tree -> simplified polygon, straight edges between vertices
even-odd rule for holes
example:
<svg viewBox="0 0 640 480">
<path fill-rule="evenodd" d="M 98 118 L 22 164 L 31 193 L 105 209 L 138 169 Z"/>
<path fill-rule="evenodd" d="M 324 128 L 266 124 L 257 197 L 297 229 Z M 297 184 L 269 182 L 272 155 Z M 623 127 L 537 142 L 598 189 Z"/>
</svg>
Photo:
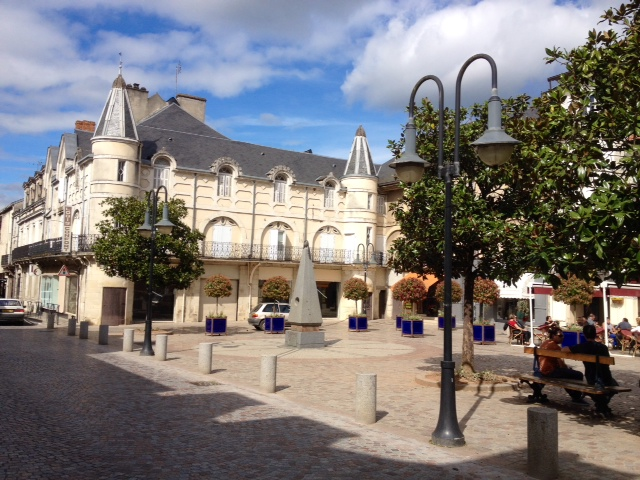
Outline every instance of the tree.
<svg viewBox="0 0 640 480">
<path fill-rule="evenodd" d="M 543 231 L 530 252 L 530 260 L 539 270 L 559 274 L 549 279 L 557 286 L 559 280 L 571 274 L 597 283 L 610 278 L 619 285 L 640 278 L 640 201 L 638 178 L 640 167 L 640 48 L 640 1 L 635 0 L 604 12 L 601 22 L 612 28 L 602 31 L 590 30 L 585 44 L 572 50 L 548 49 L 547 63 L 560 63 L 567 72 L 559 76 L 557 87 L 534 102 L 539 118 L 535 134 L 541 147 L 532 157 L 534 176 L 539 182 L 531 197 L 538 203 L 552 198 L 554 205 L 558 203 L 558 183 L 570 185 L 570 193 L 563 195 L 560 209 L 530 219 L 532 234 Z"/>
<path fill-rule="evenodd" d="M 492 280 L 483 278 L 479 278 L 475 280 L 474 289 L 474 301 L 480 304 L 480 318 L 484 319 L 483 305 L 493 305 L 500 297 L 500 289 L 496 282 Z"/>
<path fill-rule="evenodd" d="M 463 297 L 463 289 L 457 281 L 453 280 L 451 282 L 452 293 L 451 294 L 452 303 L 457 303 L 461 301 Z M 440 281 L 436 286 L 435 295 L 436 300 L 441 304 L 445 303 L 444 302 L 444 281 Z"/>
<path fill-rule="evenodd" d="M 412 314 L 413 312 L 413 305 L 423 300 L 427 297 L 427 291 L 422 280 L 412 277 L 410 278 L 403 278 L 394 285 L 392 289 L 392 295 L 394 300 L 398 300 L 404 303 L 412 303 Z"/>
<path fill-rule="evenodd" d="M 209 277 L 205 279 L 204 291 L 207 296 L 216 298 L 216 304 L 215 317 L 220 319 L 219 308 L 219 298 L 222 298 L 230 296 L 232 292 L 232 285 L 230 279 L 224 275 L 218 274 Z"/>
<path fill-rule="evenodd" d="M 291 289 L 288 280 L 281 276 L 275 276 L 266 280 L 262 288 L 262 295 L 264 299 L 269 301 L 284 302 L 288 301 L 291 293 Z"/>
<path fill-rule="evenodd" d="M 592 282 L 588 282 L 573 275 L 571 275 L 567 278 L 561 280 L 557 288 L 554 289 L 553 294 L 554 301 L 559 301 L 569 305 L 572 313 L 572 320 L 575 321 L 576 309 L 577 304 L 586 305 L 591 304 L 593 295 L 594 285 Z"/>
<path fill-rule="evenodd" d="M 356 316 L 358 311 L 358 300 L 363 300 L 367 298 L 368 294 L 368 288 L 366 283 L 362 278 L 353 277 L 343 283 L 343 296 L 347 299 L 355 301 L 356 305 Z"/>
<path fill-rule="evenodd" d="M 147 202 L 133 197 L 116 198 L 112 197 L 104 200 L 101 205 L 108 207 L 103 211 L 105 219 L 99 222 L 97 226 L 100 236 L 94 245 L 94 250 L 96 261 L 108 276 L 119 276 L 135 282 L 144 282 L 148 285 L 149 275 L 149 258 L 151 250 L 151 239 L 140 236 L 137 229 L 143 224 Z M 169 203 L 169 218 L 175 226 L 170 235 L 157 235 L 155 241 L 155 249 L 153 279 L 154 288 L 186 289 L 204 273 L 203 263 L 199 258 L 199 247 L 198 242 L 204 238 L 200 232 L 191 229 L 181 221 L 188 213 L 183 200 L 171 199 Z M 156 222 L 160 220 L 160 213 L 162 209 L 158 207 L 159 213 Z"/>
</svg>

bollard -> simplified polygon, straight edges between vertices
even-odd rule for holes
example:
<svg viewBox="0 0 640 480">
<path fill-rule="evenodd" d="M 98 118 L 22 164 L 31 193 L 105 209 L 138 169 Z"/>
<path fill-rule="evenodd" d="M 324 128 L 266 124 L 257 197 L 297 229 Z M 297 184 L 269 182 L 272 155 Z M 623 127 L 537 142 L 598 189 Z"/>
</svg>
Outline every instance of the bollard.
<svg viewBox="0 0 640 480">
<path fill-rule="evenodd" d="M 75 316 L 71 316 L 69 320 L 68 321 L 68 328 L 67 332 L 68 336 L 75 336 L 76 334 L 76 326 L 77 320 Z"/>
<path fill-rule="evenodd" d="M 109 327 L 109 325 L 105 325 L 101 324 L 100 326 L 99 324 L 99 331 L 98 344 L 101 345 L 108 345 Z"/>
<path fill-rule="evenodd" d="M 156 347 L 155 356 L 158 361 L 166 361 L 167 357 L 167 349 L 168 335 L 164 334 L 157 334 L 156 337 Z"/>
<path fill-rule="evenodd" d="M 377 374 L 357 374 L 356 379 L 356 421 L 366 424 L 372 424 L 376 422 L 376 394 Z"/>
<path fill-rule="evenodd" d="M 134 338 L 135 329 L 131 328 L 126 328 L 128 329 L 124 329 L 123 336 L 123 352 L 132 352 L 133 350 Z"/>
<path fill-rule="evenodd" d="M 269 355 L 262 355 L 261 365 L 260 386 L 265 393 L 276 393 L 276 382 L 277 360 L 277 356 Z"/>
<path fill-rule="evenodd" d="M 556 410 L 543 407 L 530 407 L 527 411 L 527 473 L 532 477 L 543 480 L 549 480 L 558 478 L 559 473 L 558 430 L 558 414 Z"/>
<path fill-rule="evenodd" d="M 199 369 L 201 373 L 206 374 L 210 374 L 212 371 L 212 359 L 213 343 L 199 343 Z"/>
<path fill-rule="evenodd" d="M 48 312 L 47 321 L 47 329 L 52 329 L 54 328 L 55 318 L 55 314 L 53 311 L 49 311 L 51 312 Z"/>
<path fill-rule="evenodd" d="M 87 321 L 80 321 L 79 339 L 88 339 L 89 329 L 89 322 Z"/>
</svg>

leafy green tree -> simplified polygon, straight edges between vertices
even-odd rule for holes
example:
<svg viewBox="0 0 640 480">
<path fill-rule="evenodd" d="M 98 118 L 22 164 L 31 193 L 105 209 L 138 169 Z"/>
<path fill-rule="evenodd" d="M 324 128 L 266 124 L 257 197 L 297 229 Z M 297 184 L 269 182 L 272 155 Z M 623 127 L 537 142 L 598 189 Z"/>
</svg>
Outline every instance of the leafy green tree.
<svg viewBox="0 0 640 480">
<path fill-rule="evenodd" d="M 355 301 L 356 305 L 356 316 L 358 311 L 358 300 L 363 300 L 367 298 L 368 294 L 368 289 L 367 285 L 363 279 L 357 277 L 353 277 L 345 281 L 343 285 L 343 296 L 347 299 Z"/>
<path fill-rule="evenodd" d="M 540 271 L 558 273 L 549 280 L 555 283 L 571 274 L 598 282 L 608 278 L 619 284 L 640 279 L 640 195 L 638 183 L 640 162 L 640 1 L 635 0 L 605 12 L 601 18 L 610 28 L 602 31 L 590 30 L 585 44 L 572 50 L 548 49 L 547 63 L 560 63 L 567 71 L 559 77 L 557 87 L 533 102 L 540 118 L 532 132 L 540 148 L 531 155 L 537 187 L 531 192 L 536 203 L 551 202 L 546 211 L 541 209 L 530 217 L 530 232 L 534 240 L 529 260 Z"/>
<path fill-rule="evenodd" d="M 262 295 L 265 300 L 271 301 L 284 302 L 288 301 L 291 293 L 291 288 L 288 280 L 281 276 L 277 276 L 267 279 L 264 283 L 262 289 Z"/>
<path fill-rule="evenodd" d="M 229 297 L 232 293 L 232 285 L 229 278 L 220 274 L 216 274 L 205 279 L 204 290 L 205 294 L 210 297 L 216 298 L 216 309 L 214 314 L 215 318 L 221 318 L 221 314 L 219 312 L 219 298 Z"/>
<path fill-rule="evenodd" d="M 403 302 L 403 304 L 410 303 L 412 306 L 412 312 L 408 312 L 413 314 L 413 308 L 415 304 L 423 300 L 427 297 L 427 291 L 422 280 L 418 278 L 408 277 L 400 280 L 393 286 L 392 291 L 393 300 L 398 300 Z"/>
<path fill-rule="evenodd" d="M 561 280 L 559 285 L 553 290 L 553 297 L 554 301 L 562 302 L 570 306 L 573 322 L 576 318 L 576 305 L 586 305 L 591 304 L 593 294 L 594 286 L 593 282 L 588 282 L 573 275 L 569 275 L 568 278 Z"/>
<path fill-rule="evenodd" d="M 500 297 L 500 289 L 496 282 L 490 279 L 480 278 L 476 278 L 474 286 L 474 301 L 480 304 L 480 318 L 484 320 L 484 314 L 483 309 L 484 305 L 493 305 Z"/>
<path fill-rule="evenodd" d="M 142 237 L 138 232 L 138 227 L 143 225 L 147 202 L 133 197 L 116 198 L 111 196 L 103 201 L 105 219 L 99 222 L 97 226 L 100 236 L 94 245 L 96 261 L 108 276 L 119 276 L 135 282 L 144 282 L 148 284 L 149 270 L 149 258 L 151 250 L 151 239 Z M 154 288 L 186 289 L 204 273 L 203 263 L 199 258 L 199 247 L 198 242 L 204 238 L 199 231 L 191 229 L 181 221 L 188 213 L 183 200 L 173 199 L 169 201 L 169 218 L 175 226 L 170 235 L 157 234 L 155 239 L 154 276 Z M 162 209 L 159 205 L 156 222 L 160 220 Z"/>
</svg>

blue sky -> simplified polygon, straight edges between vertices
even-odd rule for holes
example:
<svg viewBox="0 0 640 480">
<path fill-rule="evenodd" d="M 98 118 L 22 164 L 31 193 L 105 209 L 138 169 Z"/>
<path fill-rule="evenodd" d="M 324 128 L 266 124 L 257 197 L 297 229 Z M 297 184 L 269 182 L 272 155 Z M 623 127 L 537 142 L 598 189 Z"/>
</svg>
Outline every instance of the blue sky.
<svg viewBox="0 0 640 480">
<path fill-rule="evenodd" d="M 451 102 L 457 72 L 466 59 L 477 53 L 492 54 L 498 66 L 501 97 L 527 93 L 535 97 L 547 88 L 547 77 L 560 72 L 558 65 L 545 65 L 545 47 L 571 48 L 584 43 L 588 30 L 596 27 L 602 12 L 610 6 L 611 0 L 556 1 L 548 0 L 204 0 L 28 0 L 3 0 L 0 4 L 0 158 L 0 207 L 22 197 L 22 183 L 40 167 L 49 145 L 58 145 L 62 133 L 72 131 L 76 120 L 98 120 L 121 59 L 126 83 L 137 83 L 167 99 L 176 94 L 176 65 L 180 62 L 182 70 L 178 77 L 178 92 L 207 98 L 207 124 L 233 139 L 275 147 L 347 158 L 358 125 L 364 126 L 376 164 L 389 160 L 387 141 L 398 138 L 406 118 L 405 108 L 413 85 L 425 74 L 438 75 L 444 83 L 447 102 Z M 478 61 L 468 69 L 463 82 L 463 104 L 486 100 L 489 95 L 489 68 Z M 420 95 L 436 97 L 435 87 L 423 86 Z"/>
</svg>

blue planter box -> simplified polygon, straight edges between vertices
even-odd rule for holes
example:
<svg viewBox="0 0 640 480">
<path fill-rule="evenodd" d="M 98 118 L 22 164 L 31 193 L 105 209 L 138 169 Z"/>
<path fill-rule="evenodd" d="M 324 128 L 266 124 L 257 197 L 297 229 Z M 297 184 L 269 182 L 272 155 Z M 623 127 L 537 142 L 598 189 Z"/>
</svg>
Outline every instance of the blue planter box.
<svg viewBox="0 0 640 480">
<path fill-rule="evenodd" d="M 402 316 L 396 316 L 396 330 L 398 330 L 402 329 Z"/>
<path fill-rule="evenodd" d="M 563 331 L 564 335 L 562 344 L 560 345 L 563 347 L 568 346 L 566 347 L 570 347 L 576 345 L 580 343 L 580 336 L 583 335 L 579 332 L 571 331 Z"/>
<path fill-rule="evenodd" d="M 495 333 L 495 325 L 473 325 L 473 338 L 474 342 L 482 344 L 496 344 Z"/>
<path fill-rule="evenodd" d="M 284 317 L 265 317 L 265 321 L 264 328 L 265 333 L 285 333 L 285 321 Z"/>
<path fill-rule="evenodd" d="M 444 329 L 444 317 L 438 317 L 438 328 L 440 329 Z M 452 329 L 456 329 L 456 317 L 454 316 L 452 316 Z"/>
<path fill-rule="evenodd" d="M 366 317 L 356 317 L 350 316 L 348 325 L 349 331 L 366 331 L 368 328 L 368 321 Z"/>
<path fill-rule="evenodd" d="M 212 335 L 227 335 L 227 318 L 206 318 L 205 323 L 205 334 Z"/>
<path fill-rule="evenodd" d="M 402 323 L 402 329 L 401 336 L 424 336 L 424 324 L 423 320 L 413 320 L 403 319 L 401 323 Z"/>
</svg>

